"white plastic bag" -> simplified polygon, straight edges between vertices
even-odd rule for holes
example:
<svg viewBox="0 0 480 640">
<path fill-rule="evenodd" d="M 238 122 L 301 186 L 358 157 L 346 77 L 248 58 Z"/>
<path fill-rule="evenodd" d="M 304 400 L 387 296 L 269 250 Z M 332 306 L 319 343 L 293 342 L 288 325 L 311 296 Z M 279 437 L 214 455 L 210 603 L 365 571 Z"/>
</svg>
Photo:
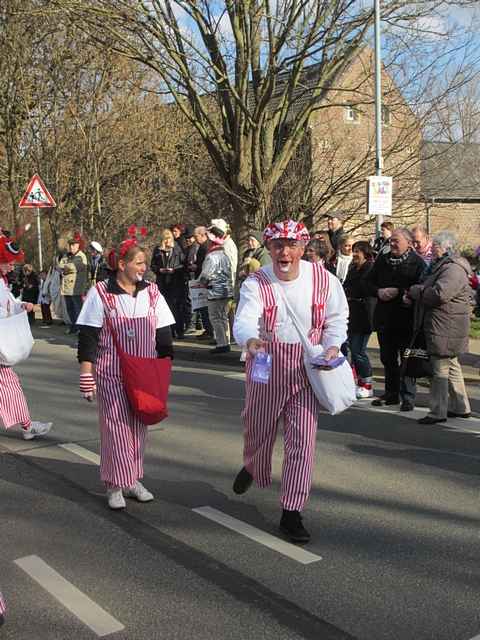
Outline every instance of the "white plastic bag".
<svg viewBox="0 0 480 640">
<path fill-rule="evenodd" d="M 334 369 L 326 370 L 315 368 L 310 364 L 311 355 L 305 352 L 304 361 L 308 378 L 317 399 L 321 405 L 329 414 L 334 415 L 338 414 L 347 409 L 356 401 L 356 393 L 355 384 L 351 367 L 347 360 Z"/>
<path fill-rule="evenodd" d="M 0 365 L 7 366 L 13 366 L 28 358 L 31 352 L 34 342 L 30 327 L 28 320 L 27 312 L 24 310 L 4 317 L 0 317 Z"/>
<path fill-rule="evenodd" d="M 352 370 L 347 360 L 337 367 L 329 370 L 323 370 L 312 367 L 310 362 L 312 358 L 319 356 L 319 346 L 315 347 L 306 336 L 298 319 L 280 286 L 276 288 L 283 300 L 297 332 L 304 349 L 304 362 L 308 378 L 317 399 L 323 408 L 332 415 L 338 414 L 349 408 L 356 400 L 356 390 Z"/>
</svg>

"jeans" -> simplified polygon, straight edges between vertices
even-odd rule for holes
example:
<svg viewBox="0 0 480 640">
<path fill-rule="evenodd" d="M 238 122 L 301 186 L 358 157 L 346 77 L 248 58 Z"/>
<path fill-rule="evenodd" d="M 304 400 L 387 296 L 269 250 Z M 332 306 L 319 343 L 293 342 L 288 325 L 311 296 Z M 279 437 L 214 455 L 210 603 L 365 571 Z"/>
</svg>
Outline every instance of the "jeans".
<svg viewBox="0 0 480 640">
<path fill-rule="evenodd" d="M 400 375 L 402 358 L 405 348 L 410 344 L 411 338 L 411 332 L 402 332 L 394 329 L 385 331 L 378 331 L 377 333 L 380 349 L 380 358 L 384 367 L 385 379 L 385 395 L 394 398 L 400 397 L 403 402 L 414 405 L 416 396 L 416 379 L 409 377 Z"/>
<path fill-rule="evenodd" d="M 70 320 L 72 329 L 75 330 L 76 328 L 76 323 L 82 307 L 82 297 L 79 295 L 65 295 L 64 297 L 68 315 Z"/>
<path fill-rule="evenodd" d="M 362 334 L 354 333 L 348 335 L 348 342 L 351 353 L 351 361 L 355 368 L 358 377 L 364 380 L 372 376 L 372 367 L 367 352 L 367 345 L 371 334 Z"/>
</svg>

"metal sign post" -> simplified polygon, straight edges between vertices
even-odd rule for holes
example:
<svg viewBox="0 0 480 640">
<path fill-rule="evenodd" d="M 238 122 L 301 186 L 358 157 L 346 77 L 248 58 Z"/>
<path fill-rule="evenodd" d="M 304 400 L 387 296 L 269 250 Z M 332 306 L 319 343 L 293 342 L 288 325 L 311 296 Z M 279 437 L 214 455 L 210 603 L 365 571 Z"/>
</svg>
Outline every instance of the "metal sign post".
<svg viewBox="0 0 480 640">
<path fill-rule="evenodd" d="M 42 242 L 41 229 L 40 212 L 40 208 L 36 207 L 37 229 L 38 252 L 39 270 L 42 271 L 43 269 L 43 265 Z"/>
</svg>

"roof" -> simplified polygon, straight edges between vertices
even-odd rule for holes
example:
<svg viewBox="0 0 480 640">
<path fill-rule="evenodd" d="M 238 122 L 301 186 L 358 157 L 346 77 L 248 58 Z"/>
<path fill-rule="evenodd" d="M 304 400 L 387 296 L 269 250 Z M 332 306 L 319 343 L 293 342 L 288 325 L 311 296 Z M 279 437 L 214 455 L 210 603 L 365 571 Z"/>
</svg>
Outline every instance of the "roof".
<svg viewBox="0 0 480 640">
<path fill-rule="evenodd" d="M 453 201 L 476 200 L 480 199 L 480 144 L 471 143 L 427 142 L 422 145 L 422 193 L 428 199 L 435 199 L 441 201 Z"/>
</svg>

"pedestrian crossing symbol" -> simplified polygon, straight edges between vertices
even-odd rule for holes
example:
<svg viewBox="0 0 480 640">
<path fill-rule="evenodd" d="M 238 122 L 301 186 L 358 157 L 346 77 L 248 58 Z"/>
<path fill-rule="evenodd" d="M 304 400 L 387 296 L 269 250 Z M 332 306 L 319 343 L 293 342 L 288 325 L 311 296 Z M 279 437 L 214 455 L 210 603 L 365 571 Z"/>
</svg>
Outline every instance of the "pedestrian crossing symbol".
<svg viewBox="0 0 480 640">
<path fill-rule="evenodd" d="M 25 192 L 19 204 L 19 208 L 45 208 L 56 207 L 55 201 L 46 188 L 43 182 L 38 174 L 35 174 L 31 179 Z"/>
</svg>

